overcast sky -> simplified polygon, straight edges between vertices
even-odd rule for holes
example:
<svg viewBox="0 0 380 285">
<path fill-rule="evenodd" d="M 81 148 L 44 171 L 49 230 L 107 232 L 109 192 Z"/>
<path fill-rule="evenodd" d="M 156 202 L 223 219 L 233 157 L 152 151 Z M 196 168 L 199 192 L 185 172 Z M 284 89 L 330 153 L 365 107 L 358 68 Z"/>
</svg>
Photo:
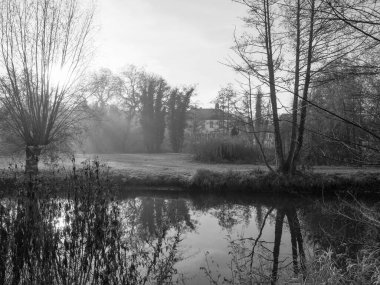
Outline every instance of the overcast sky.
<svg viewBox="0 0 380 285">
<path fill-rule="evenodd" d="M 201 102 L 205 106 L 211 106 L 210 102 L 216 95 L 220 88 L 230 82 L 234 82 L 236 76 L 234 72 L 222 64 L 231 52 L 230 48 L 233 43 L 233 33 L 235 28 L 242 27 L 242 22 L 239 18 L 245 16 L 245 8 L 240 5 L 229 0 L 98 0 L 96 24 L 99 30 L 96 34 L 95 42 L 96 52 L 93 67 L 107 67 L 118 72 L 122 67 L 132 63 L 138 66 L 144 66 L 147 70 L 161 75 L 173 86 L 197 84 L 197 91 L 198 95 L 195 99 Z"/>
</svg>

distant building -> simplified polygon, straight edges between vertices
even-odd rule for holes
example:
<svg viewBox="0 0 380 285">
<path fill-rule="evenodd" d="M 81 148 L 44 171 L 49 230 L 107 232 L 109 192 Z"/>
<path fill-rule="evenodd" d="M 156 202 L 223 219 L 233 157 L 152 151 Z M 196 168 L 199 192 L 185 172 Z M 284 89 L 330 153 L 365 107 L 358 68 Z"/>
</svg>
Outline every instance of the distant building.
<svg viewBox="0 0 380 285">
<path fill-rule="evenodd" d="M 187 112 L 187 122 L 185 132 L 185 136 L 197 139 L 217 137 L 234 136 L 239 135 L 248 138 L 254 144 L 256 144 L 253 134 L 253 130 L 250 126 L 249 118 L 238 117 L 234 115 L 217 108 L 193 108 Z M 254 131 L 257 132 L 257 137 L 265 147 L 274 147 L 274 140 L 273 127 L 268 120 L 263 120 L 262 126 Z"/>
<path fill-rule="evenodd" d="M 226 113 L 219 109 L 215 109 L 209 108 L 205 109 L 201 108 L 194 108 L 187 112 L 187 123 L 186 132 L 188 135 L 207 134 L 229 134 L 232 124 L 232 116 Z"/>
</svg>

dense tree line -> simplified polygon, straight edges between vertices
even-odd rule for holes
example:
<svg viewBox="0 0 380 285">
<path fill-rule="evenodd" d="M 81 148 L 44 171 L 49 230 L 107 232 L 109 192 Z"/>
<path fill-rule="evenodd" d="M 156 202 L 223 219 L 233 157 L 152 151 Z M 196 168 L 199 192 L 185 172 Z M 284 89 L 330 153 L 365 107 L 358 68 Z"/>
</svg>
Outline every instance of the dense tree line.
<svg viewBox="0 0 380 285">
<path fill-rule="evenodd" d="M 88 76 L 87 92 L 93 100 L 92 105 L 93 116 L 88 133 L 90 137 L 87 142 L 91 144 L 91 148 L 99 152 L 105 151 L 122 152 L 138 151 L 159 152 L 167 133 L 172 152 L 181 152 L 184 138 L 184 130 L 186 126 L 186 113 L 189 107 L 190 100 L 194 92 L 194 88 L 173 88 L 160 76 L 152 74 L 134 66 L 130 66 L 118 74 L 105 69 L 94 72 Z M 103 134 L 110 133 L 114 126 L 118 126 L 114 133 L 113 137 L 119 141 L 115 143 L 108 137 L 101 138 Z M 104 146 L 108 140 L 115 148 Z M 110 109 L 119 110 L 111 114 Z M 111 124 L 106 121 L 115 122 Z"/>
</svg>

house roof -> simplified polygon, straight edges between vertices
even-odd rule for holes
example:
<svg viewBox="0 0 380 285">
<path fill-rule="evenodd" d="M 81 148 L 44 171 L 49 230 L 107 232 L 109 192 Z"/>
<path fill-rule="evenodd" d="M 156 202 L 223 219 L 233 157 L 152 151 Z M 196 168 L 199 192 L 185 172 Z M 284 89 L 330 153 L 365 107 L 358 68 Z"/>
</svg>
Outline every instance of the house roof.
<svg viewBox="0 0 380 285">
<path fill-rule="evenodd" d="M 188 118 L 194 118 L 198 120 L 219 120 L 226 119 L 226 113 L 219 109 L 210 109 L 212 108 L 206 109 L 201 108 L 197 109 L 192 109 L 189 111 L 188 112 Z"/>
</svg>

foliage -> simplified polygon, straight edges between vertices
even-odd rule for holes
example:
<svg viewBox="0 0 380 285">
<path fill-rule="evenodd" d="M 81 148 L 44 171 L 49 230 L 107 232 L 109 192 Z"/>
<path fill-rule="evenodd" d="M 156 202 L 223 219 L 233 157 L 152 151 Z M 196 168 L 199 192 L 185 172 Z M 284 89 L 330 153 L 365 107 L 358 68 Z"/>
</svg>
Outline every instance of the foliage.
<svg viewBox="0 0 380 285">
<path fill-rule="evenodd" d="M 345 193 L 349 190 L 358 194 L 373 194 L 377 195 L 379 192 L 380 180 L 376 174 L 355 175 L 358 177 L 347 177 L 335 175 L 323 175 L 311 173 L 299 173 L 293 176 L 286 175 L 270 172 L 264 172 L 259 170 L 250 172 L 236 171 L 213 171 L 206 169 L 198 169 L 189 182 L 189 187 L 195 191 L 211 191 L 222 192 L 226 191 L 260 193 L 273 193 L 294 194 L 298 195 L 303 194 L 311 194 L 329 196 L 339 193 Z"/>
<path fill-rule="evenodd" d="M 306 280 L 305 284 L 319 284 L 322 282 L 329 282 L 332 284 L 377 284 L 380 280 L 380 264 L 379 260 L 380 254 L 379 240 L 380 236 L 380 225 L 379 204 L 368 201 L 366 202 L 360 202 L 352 195 L 345 195 L 348 197 L 329 203 L 319 202 L 315 202 L 311 209 L 302 213 L 305 229 L 309 234 L 309 238 L 313 239 L 319 248 L 309 260 L 308 269 L 308 274 L 305 276 Z M 318 225 L 314 224 L 318 219 Z"/>
<path fill-rule="evenodd" d="M 184 132 L 186 125 L 186 113 L 188 109 L 190 102 L 191 97 L 194 91 L 194 88 L 183 89 L 185 90 L 180 91 L 177 89 L 172 90 L 169 97 L 168 106 L 168 128 L 170 140 L 171 145 L 173 152 L 181 152 L 184 140 Z"/>
<path fill-rule="evenodd" d="M 309 269 L 304 281 L 304 284 L 362 284 L 379 284 L 380 280 L 380 264 L 379 260 L 380 256 L 380 248 L 377 247 L 360 250 L 356 259 L 350 260 L 347 256 L 343 257 L 348 259 L 348 264 L 346 268 L 341 268 L 336 261 L 336 254 L 331 249 L 325 250 L 321 250 L 315 253 L 313 257 L 309 260 L 308 265 Z"/>
<path fill-rule="evenodd" d="M 214 138 L 202 140 L 193 144 L 193 149 L 194 159 L 198 161 L 218 163 L 216 162 L 225 162 L 248 163 L 257 163 L 262 162 L 260 150 L 259 150 L 257 145 L 252 146 L 248 141 L 242 138 L 232 137 L 234 138 L 227 137 L 222 138 Z"/>
<path fill-rule="evenodd" d="M 312 98 L 313 102 L 353 122 L 358 123 L 364 128 L 375 131 L 378 127 L 380 123 L 380 119 L 378 115 L 378 107 L 380 103 L 380 98 L 377 94 L 379 87 L 379 80 L 378 76 L 370 75 L 361 75 L 364 71 L 359 68 L 350 68 L 344 60 L 335 65 L 331 66 L 327 74 L 319 78 L 321 84 L 313 89 Z M 352 164 L 357 165 L 374 164 L 378 164 L 380 160 L 380 150 L 378 147 L 378 140 L 363 130 L 353 125 L 348 124 L 336 119 L 317 109 L 313 108 L 309 110 L 309 120 L 306 127 L 310 130 L 305 140 L 308 146 L 303 155 L 305 160 L 314 164 L 330 164 L 337 165 Z"/>
<path fill-rule="evenodd" d="M 148 152 L 159 152 L 164 138 L 165 128 L 165 116 L 166 114 L 165 101 L 168 95 L 169 87 L 164 79 L 151 75 L 146 77 L 143 83 L 141 97 L 142 108 L 140 120 L 143 132 L 144 142 Z"/>
</svg>

